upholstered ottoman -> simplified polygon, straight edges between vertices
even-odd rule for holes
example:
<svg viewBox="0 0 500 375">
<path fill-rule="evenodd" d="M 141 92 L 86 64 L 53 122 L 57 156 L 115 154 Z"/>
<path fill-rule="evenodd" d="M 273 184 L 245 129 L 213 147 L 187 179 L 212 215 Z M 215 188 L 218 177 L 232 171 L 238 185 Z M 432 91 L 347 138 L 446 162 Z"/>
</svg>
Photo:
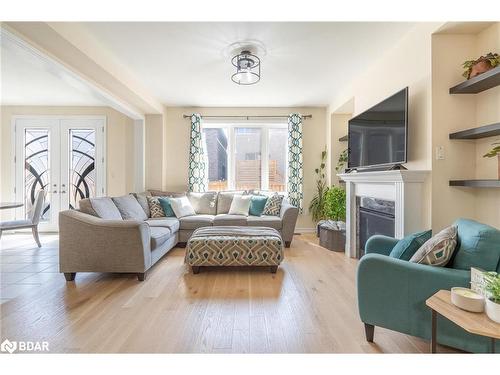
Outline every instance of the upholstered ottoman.
<svg viewBox="0 0 500 375">
<path fill-rule="evenodd" d="M 284 256 L 283 247 L 283 242 L 280 233 L 273 228 L 263 227 L 213 226 L 211 227 L 203 227 L 196 230 L 188 241 L 185 259 L 186 264 L 192 267 L 193 274 L 199 273 L 200 267 L 209 266 L 271 266 L 271 272 L 275 273 Z"/>
</svg>

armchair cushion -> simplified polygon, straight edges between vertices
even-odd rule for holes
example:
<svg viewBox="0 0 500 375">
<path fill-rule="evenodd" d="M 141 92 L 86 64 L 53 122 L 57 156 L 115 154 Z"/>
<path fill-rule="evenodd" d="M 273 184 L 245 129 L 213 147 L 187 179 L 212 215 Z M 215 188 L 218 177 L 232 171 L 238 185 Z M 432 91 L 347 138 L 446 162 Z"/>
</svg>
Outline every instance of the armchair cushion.
<svg viewBox="0 0 500 375">
<path fill-rule="evenodd" d="M 425 264 L 434 266 L 443 267 L 447 265 L 452 257 L 456 248 L 457 240 L 457 226 L 452 226 L 442 230 L 425 243 L 412 257 L 409 261 L 421 264 Z"/>
<path fill-rule="evenodd" d="M 455 257 L 452 261 L 452 268 L 469 270 L 472 266 L 483 269 L 487 271 L 500 271 L 500 230 L 484 224 L 468 219 L 458 219 L 455 223 L 458 228 L 458 243 Z"/>
<path fill-rule="evenodd" d="M 398 241 L 397 243 L 391 251 L 389 255 L 391 257 L 409 261 L 411 258 L 424 243 L 431 238 L 432 230 L 427 230 L 429 231 L 425 231 L 411 234 Z"/>
</svg>

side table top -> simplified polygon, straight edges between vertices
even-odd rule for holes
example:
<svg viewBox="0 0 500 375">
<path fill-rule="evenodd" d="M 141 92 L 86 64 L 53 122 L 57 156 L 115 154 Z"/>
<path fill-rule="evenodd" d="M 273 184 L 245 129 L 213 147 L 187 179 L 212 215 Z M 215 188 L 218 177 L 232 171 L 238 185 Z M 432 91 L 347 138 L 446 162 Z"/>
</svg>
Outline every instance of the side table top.
<svg viewBox="0 0 500 375">
<path fill-rule="evenodd" d="M 485 313 L 475 313 L 466 311 L 459 308 L 452 304 L 451 299 L 451 292 L 447 290 L 441 290 L 426 300 L 426 305 L 438 313 L 467 331 L 474 334 L 497 339 L 500 339 L 500 324 L 497 323 L 489 319 Z"/>
</svg>

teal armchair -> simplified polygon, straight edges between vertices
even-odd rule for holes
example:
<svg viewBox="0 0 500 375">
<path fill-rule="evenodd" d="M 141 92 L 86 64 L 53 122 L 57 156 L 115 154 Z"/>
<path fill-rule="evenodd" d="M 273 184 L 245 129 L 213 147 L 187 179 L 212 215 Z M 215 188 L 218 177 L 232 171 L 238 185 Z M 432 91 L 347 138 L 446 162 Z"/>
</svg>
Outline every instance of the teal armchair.
<svg viewBox="0 0 500 375">
<path fill-rule="evenodd" d="M 374 327 L 378 326 L 430 340 L 431 334 L 431 311 L 425 304 L 425 300 L 441 289 L 450 289 L 455 286 L 469 287 L 470 281 L 470 267 L 474 266 L 493 271 L 500 271 L 500 231 L 492 227 L 466 219 L 460 219 L 455 223 L 458 227 L 458 242 L 454 257 L 448 267 L 436 267 L 414 263 L 388 256 L 398 240 L 389 237 L 377 235 L 370 238 L 365 245 L 365 254 L 360 261 L 357 274 L 358 305 L 360 317 L 365 326 L 366 338 L 371 342 L 374 338 Z M 471 352 L 490 352 L 490 339 L 470 334 L 446 319 L 438 317 L 438 339 L 441 344 Z"/>
</svg>

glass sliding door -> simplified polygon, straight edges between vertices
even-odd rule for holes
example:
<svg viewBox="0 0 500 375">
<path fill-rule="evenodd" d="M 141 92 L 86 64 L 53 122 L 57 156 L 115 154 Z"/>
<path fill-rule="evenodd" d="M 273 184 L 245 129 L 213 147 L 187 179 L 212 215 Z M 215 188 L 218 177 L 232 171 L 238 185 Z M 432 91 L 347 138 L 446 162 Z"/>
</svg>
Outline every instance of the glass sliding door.
<svg viewBox="0 0 500 375">
<path fill-rule="evenodd" d="M 234 148 L 235 156 L 235 189 L 240 190 L 261 189 L 262 172 L 261 151 L 261 128 L 252 128 L 235 128 L 234 140 L 235 142 Z"/>
</svg>

